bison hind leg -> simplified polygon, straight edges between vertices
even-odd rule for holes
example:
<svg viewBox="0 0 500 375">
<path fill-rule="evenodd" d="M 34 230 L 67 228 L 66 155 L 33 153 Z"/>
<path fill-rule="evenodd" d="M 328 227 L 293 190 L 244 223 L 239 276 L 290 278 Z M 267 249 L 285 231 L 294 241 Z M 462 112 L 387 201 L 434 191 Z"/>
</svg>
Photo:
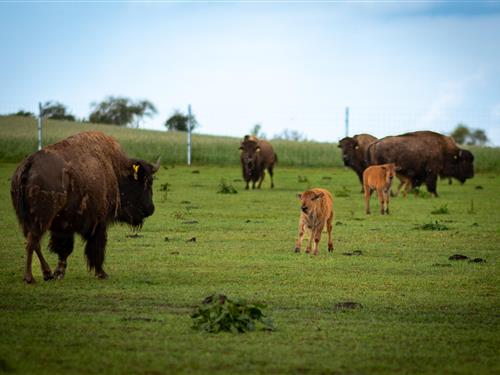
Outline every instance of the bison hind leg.
<svg viewBox="0 0 500 375">
<path fill-rule="evenodd" d="M 89 270 L 95 270 L 95 274 L 98 278 L 103 279 L 107 278 L 108 276 L 102 267 L 104 262 L 105 254 L 105 249 L 107 240 L 106 225 L 103 223 L 98 223 L 92 232 L 84 235 L 84 239 L 86 240 L 85 253 L 87 259 L 87 263 Z"/>
<path fill-rule="evenodd" d="M 44 280 L 49 280 L 53 278 L 52 271 L 51 273 L 50 267 L 43 256 L 40 245 L 41 236 L 37 235 L 32 232 L 28 232 L 27 238 L 26 251 L 26 264 L 24 277 L 24 281 L 29 284 L 35 282 L 32 272 L 32 264 L 33 252 L 35 252 L 39 259 L 43 275 Z"/>
<path fill-rule="evenodd" d="M 67 260 L 68 256 L 72 253 L 74 245 L 74 233 L 70 232 L 65 232 L 51 231 L 51 237 L 49 245 L 49 249 L 57 254 L 59 259 L 58 264 L 54 272 L 54 277 L 59 280 L 61 280 L 64 278 L 67 265 Z"/>
</svg>

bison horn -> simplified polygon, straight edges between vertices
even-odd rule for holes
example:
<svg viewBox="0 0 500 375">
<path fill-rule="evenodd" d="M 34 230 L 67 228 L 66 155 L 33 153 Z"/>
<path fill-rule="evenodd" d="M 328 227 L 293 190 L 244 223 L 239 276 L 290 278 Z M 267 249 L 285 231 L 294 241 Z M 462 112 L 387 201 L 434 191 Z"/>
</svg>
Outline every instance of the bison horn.
<svg viewBox="0 0 500 375">
<path fill-rule="evenodd" d="M 153 174 L 157 172 L 159 170 L 160 166 L 160 162 L 161 156 L 159 156 L 156 162 L 153 166 L 153 170 L 152 171 Z"/>
</svg>

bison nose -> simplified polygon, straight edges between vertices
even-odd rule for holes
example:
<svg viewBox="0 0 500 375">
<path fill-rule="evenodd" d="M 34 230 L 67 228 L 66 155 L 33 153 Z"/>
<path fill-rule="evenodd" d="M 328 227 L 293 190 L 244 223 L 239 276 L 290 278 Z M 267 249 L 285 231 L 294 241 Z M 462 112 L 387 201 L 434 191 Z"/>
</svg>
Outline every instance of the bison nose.
<svg viewBox="0 0 500 375">
<path fill-rule="evenodd" d="M 148 207 L 144 212 L 144 213 L 146 217 L 150 216 L 154 213 L 155 209 L 154 205 L 152 205 Z"/>
<path fill-rule="evenodd" d="M 304 213 L 307 213 L 308 208 L 306 207 L 308 206 L 302 206 L 301 209 Z"/>
</svg>

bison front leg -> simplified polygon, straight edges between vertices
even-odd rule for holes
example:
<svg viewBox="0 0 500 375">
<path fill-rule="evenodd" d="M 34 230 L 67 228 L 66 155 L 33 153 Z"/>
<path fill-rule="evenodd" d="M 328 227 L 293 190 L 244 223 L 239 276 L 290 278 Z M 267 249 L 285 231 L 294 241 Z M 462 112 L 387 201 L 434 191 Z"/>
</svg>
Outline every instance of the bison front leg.
<svg viewBox="0 0 500 375">
<path fill-rule="evenodd" d="M 49 246 L 50 249 L 57 254 L 59 259 L 58 264 L 54 272 L 54 277 L 59 280 L 63 280 L 67 266 L 67 260 L 68 256 L 72 253 L 74 245 L 74 233 L 68 233 L 52 231 Z"/>
<path fill-rule="evenodd" d="M 311 236 L 311 238 L 314 238 L 314 249 L 313 253 L 314 255 L 318 255 L 319 249 L 319 241 L 320 243 L 323 227 L 319 227 L 314 231 L 314 235 Z"/>
<path fill-rule="evenodd" d="M 389 190 L 385 191 L 384 193 L 384 197 L 385 213 L 388 214 L 389 214 L 389 207 L 390 191 L 390 187 Z"/>
<path fill-rule="evenodd" d="M 300 222 L 299 225 L 299 230 L 298 237 L 296 241 L 295 247 L 295 251 L 296 253 L 300 253 L 301 247 L 305 233 L 305 230 L 304 223 Z"/>
<path fill-rule="evenodd" d="M 106 279 L 108 276 L 104 270 L 103 266 L 105 255 L 105 249 L 107 238 L 106 228 L 104 224 L 98 224 L 92 233 L 83 237 L 87 240 L 85 249 L 85 253 L 89 270 L 95 270 L 95 275 L 100 279 Z"/>
</svg>

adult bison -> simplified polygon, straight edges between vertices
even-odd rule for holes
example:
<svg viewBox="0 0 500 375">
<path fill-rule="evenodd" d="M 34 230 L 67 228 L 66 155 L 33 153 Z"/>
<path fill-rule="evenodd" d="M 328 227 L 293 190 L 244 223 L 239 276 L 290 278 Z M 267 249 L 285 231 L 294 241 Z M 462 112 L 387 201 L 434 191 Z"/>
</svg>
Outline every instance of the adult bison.
<svg viewBox="0 0 500 375">
<path fill-rule="evenodd" d="M 354 170 L 357 175 L 362 186 L 363 186 L 363 172 L 367 167 L 366 156 L 365 156 L 369 145 L 373 142 L 377 140 L 377 138 L 369 134 L 359 134 L 352 137 L 345 137 L 339 141 L 338 146 L 342 152 L 342 156 L 345 166 L 349 167 Z"/>
<path fill-rule="evenodd" d="M 136 227 L 141 226 L 145 218 L 153 214 L 152 190 L 153 174 L 157 171 L 159 164 L 154 165 L 142 160 L 128 158 L 114 139 L 100 132 L 84 132 L 70 137 L 47 147 L 27 157 L 17 168 L 12 177 L 11 186 L 12 201 L 26 240 L 26 265 L 24 279 L 27 283 L 33 282 L 32 267 L 33 252 L 37 253 L 45 280 L 64 277 L 68 257 L 73 249 L 75 232 L 80 234 L 86 242 L 85 253 L 89 270 L 95 270 L 95 274 L 99 279 L 108 277 L 103 268 L 108 225 L 115 221 L 124 222 Z M 40 243 L 42 236 L 50 230 L 49 249 L 58 254 L 58 264 L 53 274 L 41 251 Z"/>
<path fill-rule="evenodd" d="M 257 187 L 260 188 L 265 175 L 265 170 L 267 169 L 269 173 L 271 181 L 271 188 L 274 188 L 273 175 L 273 170 L 274 166 L 277 161 L 277 157 L 270 143 L 264 140 L 260 140 L 253 136 L 246 135 L 240 145 L 240 159 L 242 167 L 243 177 L 246 183 L 245 189 L 249 189 L 249 182 L 252 181 L 252 186 L 253 190 L 257 181 L 259 181 Z"/>
<path fill-rule="evenodd" d="M 462 182 L 474 176 L 473 165 L 473 154 L 467 150 L 460 149 L 450 137 L 430 131 L 418 131 L 395 136 L 385 137 L 369 145 L 367 152 L 367 160 L 369 164 L 375 164 L 396 163 L 398 174 L 409 178 L 413 186 L 418 186 L 424 183 L 430 193 L 437 196 L 436 185 L 438 176 L 455 178 Z"/>
</svg>

